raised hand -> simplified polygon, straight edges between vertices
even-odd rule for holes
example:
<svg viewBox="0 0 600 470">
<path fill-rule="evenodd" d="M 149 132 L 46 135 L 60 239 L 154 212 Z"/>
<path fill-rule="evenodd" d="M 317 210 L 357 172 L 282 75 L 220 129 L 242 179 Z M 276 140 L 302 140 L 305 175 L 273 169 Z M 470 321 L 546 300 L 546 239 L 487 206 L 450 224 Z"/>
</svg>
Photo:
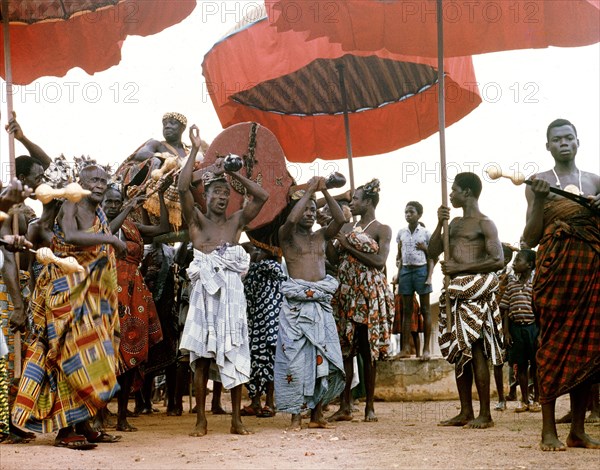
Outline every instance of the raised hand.
<svg viewBox="0 0 600 470">
<path fill-rule="evenodd" d="M 199 133 L 199 129 L 195 124 L 190 127 L 189 132 L 189 137 L 192 144 L 192 148 L 195 149 L 200 149 L 202 141 Z"/>
</svg>

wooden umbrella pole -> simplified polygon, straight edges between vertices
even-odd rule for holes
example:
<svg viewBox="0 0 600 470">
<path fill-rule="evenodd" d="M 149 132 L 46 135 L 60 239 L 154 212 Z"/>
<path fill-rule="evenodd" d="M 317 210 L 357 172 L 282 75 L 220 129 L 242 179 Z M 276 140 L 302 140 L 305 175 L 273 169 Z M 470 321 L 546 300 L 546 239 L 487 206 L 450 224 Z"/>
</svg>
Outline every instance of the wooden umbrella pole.
<svg viewBox="0 0 600 470">
<path fill-rule="evenodd" d="M 7 121 L 10 120 L 13 114 L 13 99 L 12 76 L 11 54 L 10 39 L 10 29 L 8 13 L 8 0 L 2 0 L 1 6 L 2 10 L 3 34 L 4 56 L 5 77 L 6 85 L 7 117 Z M 9 150 L 10 176 L 11 180 L 15 175 L 15 158 L 14 137 L 13 133 L 9 133 L 8 142 Z"/>
<path fill-rule="evenodd" d="M 350 184 L 352 193 L 354 193 L 355 189 L 353 165 L 353 156 L 349 118 L 347 104 L 347 96 L 345 87 L 344 66 L 342 63 L 337 63 L 336 67 L 338 71 L 339 82 L 343 109 L 346 144 L 349 172 Z"/>
<path fill-rule="evenodd" d="M 437 0 L 437 24 L 438 46 L 438 109 L 440 152 L 442 201 L 442 206 L 448 206 L 447 172 L 446 159 L 445 130 L 445 95 L 444 84 L 445 80 L 444 75 L 444 44 L 443 21 L 443 11 L 442 0 Z M 450 276 L 444 275 L 444 285 L 447 325 L 447 332 L 451 334 L 453 319 L 452 310 L 448 288 L 450 281 Z M 443 221 L 443 238 L 444 258 L 446 261 L 450 259 L 449 242 L 448 220 Z"/>
<path fill-rule="evenodd" d="M 7 117 L 7 122 L 13 117 L 13 98 L 12 75 L 11 53 L 10 40 L 10 29 L 8 0 L 2 0 L 1 7 L 3 30 L 4 63 L 6 87 Z M 18 379 L 21 375 L 21 337 L 19 332 L 14 333 L 14 353 L 15 357 L 14 364 L 14 377 Z M 8 137 L 9 162 L 10 180 L 16 176 L 15 159 L 14 135 L 9 132 Z M 13 233 L 18 235 L 18 215 L 16 211 L 13 216 Z M 18 253 L 15 253 L 15 259 L 18 276 L 20 272 L 20 262 Z"/>
</svg>

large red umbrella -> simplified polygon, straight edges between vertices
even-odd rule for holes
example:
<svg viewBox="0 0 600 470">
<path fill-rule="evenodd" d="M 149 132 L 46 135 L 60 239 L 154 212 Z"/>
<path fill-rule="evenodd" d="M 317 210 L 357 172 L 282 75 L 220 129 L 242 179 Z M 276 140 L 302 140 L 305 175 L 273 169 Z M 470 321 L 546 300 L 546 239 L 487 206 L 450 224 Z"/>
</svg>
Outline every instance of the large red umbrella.
<svg viewBox="0 0 600 470">
<path fill-rule="evenodd" d="M 5 65 L 2 77 L 6 79 L 8 116 L 12 115 L 12 84 L 27 84 L 43 76 L 63 76 L 72 68 L 79 67 L 89 74 L 104 70 L 119 63 L 121 56 L 121 45 L 128 35 L 148 36 L 159 32 L 168 27 L 178 23 L 190 15 L 196 5 L 196 0 L 70 0 L 66 1 L 48 0 L 12 1 L 2 0 L 1 25 L 4 47 L 0 52 Z M 14 175 L 14 147 L 10 138 L 11 171 Z"/>
<path fill-rule="evenodd" d="M 347 53 L 338 45 L 321 38 L 305 42 L 306 34 L 293 32 L 279 33 L 270 26 L 263 13 L 252 11 L 239 27 L 216 44 L 205 56 L 203 66 L 207 87 L 219 118 L 224 127 L 240 122 L 255 121 L 270 129 L 277 137 L 289 161 L 310 162 L 316 158 L 329 159 L 385 153 L 418 142 L 438 130 L 437 101 L 438 80 L 435 59 L 402 55 L 382 50 Z M 457 122 L 481 103 L 470 57 L 446 59 L 447 118 L 449 123 Z"/>
<path fill-rule="evenodd" d="M 594 44 L 600 40 L 600 0 L 476 0 L 442 1 L 444 25 L 444 57 L 451 57 L 517 49 L 544 48 L 551 46 L 572 47 Z M 324 37 L 341 44 L 344 50 L 375 50 L 383 48 L 399 53 L 436 57 L 438 52 L 436 11 L 437 0 L 401 1 L 329 0 L 265 0 L 272 24 L 281 32 L 291 30 L 309 32 L 309 38 Z"/>
</svg>

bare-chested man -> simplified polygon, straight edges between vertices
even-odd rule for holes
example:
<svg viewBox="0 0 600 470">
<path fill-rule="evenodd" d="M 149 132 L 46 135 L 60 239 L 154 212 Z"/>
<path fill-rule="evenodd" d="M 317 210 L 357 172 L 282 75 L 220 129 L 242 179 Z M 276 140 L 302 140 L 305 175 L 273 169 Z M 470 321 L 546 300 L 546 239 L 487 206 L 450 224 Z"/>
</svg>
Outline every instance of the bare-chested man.
<svg viewBox="0 0 600 470">
<path fill-rule="evenodd" d="M 223 159 L 218 159 L 211 169 L 212 173 L 205 173 L 204 184 L 207 211 L 204 215 L 194 204 L 194 199 L 190 190 L 194 161 L 201 145 L 201 141 L 197 126 L 191 126 L 190 131 L 192 151 L 179 177 L 178 187 L 184 219 L 188 225 L 190 238 L 194 248 L 194 258 L 187 272 L 193 286 L 188 313 L 180 347 L 185 352 L 190 352 L 190 362 L 195 371 L 195 380 L 197 411 L 197 421 L 192 436 L 204 436 L 207 432 L 207 423 L 205 413 L 206 386 L 211 362 L 215 362 L 224 388 L 231 390 L 232 408 L 231 434 L 248 434 L 242 423 L 240 415 L 242 386 L 250 378 L 250 358 L 245 298 L 241 275 L 249 268 L 249 256 L 238 243 L 242 231 L 258 214 L 268 198 L 268 193 L 256 183 L 238 173 L 226 172 L 245 188 L 250 198 L 243 208 L 228 217 L 226 213 L 231 188 L 224 177 Z"/>
<path fill-rule="evenodd" d="M 495 292 L 498 287 L 497 271 L 503 267 L 503 253 L 496 227 L 492 220 L 480 212 L 478 202 L 482 187 L 481 181 L 477 175 L 467 172 L 456 175 L 450 195 L 450 201 L 453 207 L 463 209 L 463 217 L 455 217 L 448 226 L 450 258 L 441 263 L 444 274 L 450 276 L 448 291 L 453 306 L 451 332 L 447 332 L 447 319 L 445 313 L 445 296 L 443 291 L 440 298 L 439 343 L 442 354 L 448 362 L 455 364 L 456 381 L 461 405 L 460 413 L 456 417 L 440 422 L 441 426 L 464 426 L 468 428 L 487 428 L 493 426 L 490 408 L 490 380 L 487 353 L 495 366 L 503 363 L 503 342 L 501 316 L 497 304 Z M 429 256 L 435 259 L 443 252 L 442 229 L 443 221 L 449 219 L 450 209 L 443 206 L 438 209 L 438 224 L 431 238 L 429 246 Z M 475 418 L 472 403 L 472 388 L 474 376 L 480 403 L 479 417 Z"/>
<path fill-rule="evenodd" d="M 535 176 L 532 186 L 526 188 L 527 208 L 527 220 L 523 236 L 525 243 L 531 247 L 539 245 L 533 287 L 533 300 L 540 328 L 538 352 L 536 356 L 543 418 L 541 450 L 566 450 L 565 446 L 558 438 L 555 422 L 555 402 L 560 395 L 569 393 L 572 413 L 571 429 L 566 442 L 567 446 L 600 449 L 600 443 L 585 433 L 584 427 L 586 407 L 592 384 L 597 381 L 600 373 L 600 260 L 600 215 L 568 199 L 549 192 L 550 187 L 559 188 L 587 197 L 596 211 L 600 210 L 600 176 L 577 169 L 575 159 L 579 145 L 576 127 L 566 119 L 557 119 L 548 126 L 546 148 L 554 158 L 554 167 Z"/>
<path fill-rule="evenodd" d="M 337 238 L 339 262 L 338 269 L 338 277 L 340 285 L 336 293 L 334 311 L 343 354 L 346 377 L 346 386 L 342 395 L 339 410 L 329 417 L 329 421 L 352 421 L 351 385 L 353 369 L 353 357 L 360 353 L 363 361 L 365 379 L 366 399 L 364 417 L 365 422 L 373 422 L 377 421 L 374 409 L 374 397 L 377 361 L 387 357 L 394 311 L 393 296 L 389 288 L 384 269 L 389 252 L 392 233 L 391 228 L 377 220 L 375 212 L 379 202 L 380 180 L 375 179 L 357 188 L 352 197 L 350 207 L 352 214 L 360 216 L 360 220 L 346 233 L 340 233 Z"/>
<path fill-rule="evenodd" d="M 279 230 L 279 237 L 290 278 L 283 282 L 281 289 L 284 299 L 282 306 L 275 362 L 275 390 L 276 404 L 279 411 L 292 413 L 292 427 L 299 430 L 301 426 L 301 409 L 307 406 L 311 411 L 310 428 L 327 428 L 331 427 L 323 417 L 322 408 L 342 391 L 345 385 L 344 366 L 338 337 L 332 312 L 331 301 L 338 285 L 337 280 L 325 272 L 325 251 L 327 242 L 335 237 L 346 221 L 340 207 L 326 189 L 325 178 L 315 176 L 302 196 L 295 204 L 283 226 Z M 314 195 L 317 190 L 322 192 L 331 211 L 332 219 L 329 224 L 314 232 L 312 228 L 316 220 L 317 208 Z"/>
</svg>

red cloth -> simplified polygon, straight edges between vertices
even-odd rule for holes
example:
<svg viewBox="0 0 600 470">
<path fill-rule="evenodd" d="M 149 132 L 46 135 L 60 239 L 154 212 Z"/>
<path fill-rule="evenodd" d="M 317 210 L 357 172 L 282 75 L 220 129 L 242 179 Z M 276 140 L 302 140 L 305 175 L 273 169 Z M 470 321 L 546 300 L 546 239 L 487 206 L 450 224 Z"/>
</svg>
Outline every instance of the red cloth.
<svg viewBox="0 0 600 470">
<path fill-rule="evenodd" d="M 413 310 L 411 320 L 411 333 L 419 333 L 424 332 L 424 321 L 417 298 L 416 293 L 413 297 Z M 401 334 L 402 332 L 403 304 L 401 295 L 395 294 L 394 297 L 394 303 L 395 313 L 393 325 L 393 334 Z"/>
<path fill-rule="evenodd" d="M 149 348 L 162 340 L 162 330 L 152 295 L 148 289 L 138 268 L 143 256 L 144 247 L 142 238 L 135 224 L 126 219 L 121 228 L 127 243 L 127 258 L 117 260 L 118 282 L 119 317 L 121 328 L 120 359 L 119 364 L 120 374 L 147 361 Z"/>
<path fill-rule="evenodd" d="M 9 14 L 13 83 L 23 85 L 28 84 L 43 76 L 53 76 L 62 77 L 72 68 L 79 67 L 89 74 L 105 70 L 119 63 L 121 59 L 121 45 L 128 35 L 148 36 L 157 33 L 170 26 L 178 23 L 190 15 L 196 5 L 196 1 L 192 0 L 165 1 L 161 0 L 126 0 L 119 2 L 116 6 L 97 11 L 74 16 L 68 20 L 60 21 L 37 22 L 33 24 L 23 24 L 23 22 L 37 21 L 33 18 L 38 13 L 44 14 L 56 5 L 46 5 L 50 2 L 10 2 Z M 25 15 L 21 17 L 21 24 L 15 24 L 19 19 L 19 7 L 23 7 Z M 0 47 L 0 63 L 4 63 L 4 52 Z M 69 2 L 69 9 L 75 9 L 78 5 Z M 4 68 L 0 73 L 4 78 Z M 2 26 L 0 22 L 0 36 L 2 31 Z"/>
<path fill-rule="evenodd" d="M 534 282 L 533 300 L 540 327 L 540 346 L 536 356 L 538 367 L 541 403 L 548 403 L 585 381 L 594 380 L 600 373 L 600 219 L 581 206 L 566 199 L 546 203 L 544 215 L 545 231 L 538 249 Z"/>
<path fill-rule="evenodd" d="M 512 0 L 508 1 L 460 2 L 444 2 L 443 12 L 444 26 L 444 57 L 453 57 L 517 49 L 544 48 L 549 46 L 572 47 L 597 43 L 600 33 L 599 10 L 600 4 L 599 0 Z M 392 52 L 437 57 L 437 27 L 436 0 L 402 1 L 329 0 L 317 1 L 277 0 L 265 0 L 270 22 L 279 33 L 290 31 L 304 32 L 308 40 L 324 37 L 335 43 L 340 43 L 345 51 L 386 49 Z"/>
</svg>

